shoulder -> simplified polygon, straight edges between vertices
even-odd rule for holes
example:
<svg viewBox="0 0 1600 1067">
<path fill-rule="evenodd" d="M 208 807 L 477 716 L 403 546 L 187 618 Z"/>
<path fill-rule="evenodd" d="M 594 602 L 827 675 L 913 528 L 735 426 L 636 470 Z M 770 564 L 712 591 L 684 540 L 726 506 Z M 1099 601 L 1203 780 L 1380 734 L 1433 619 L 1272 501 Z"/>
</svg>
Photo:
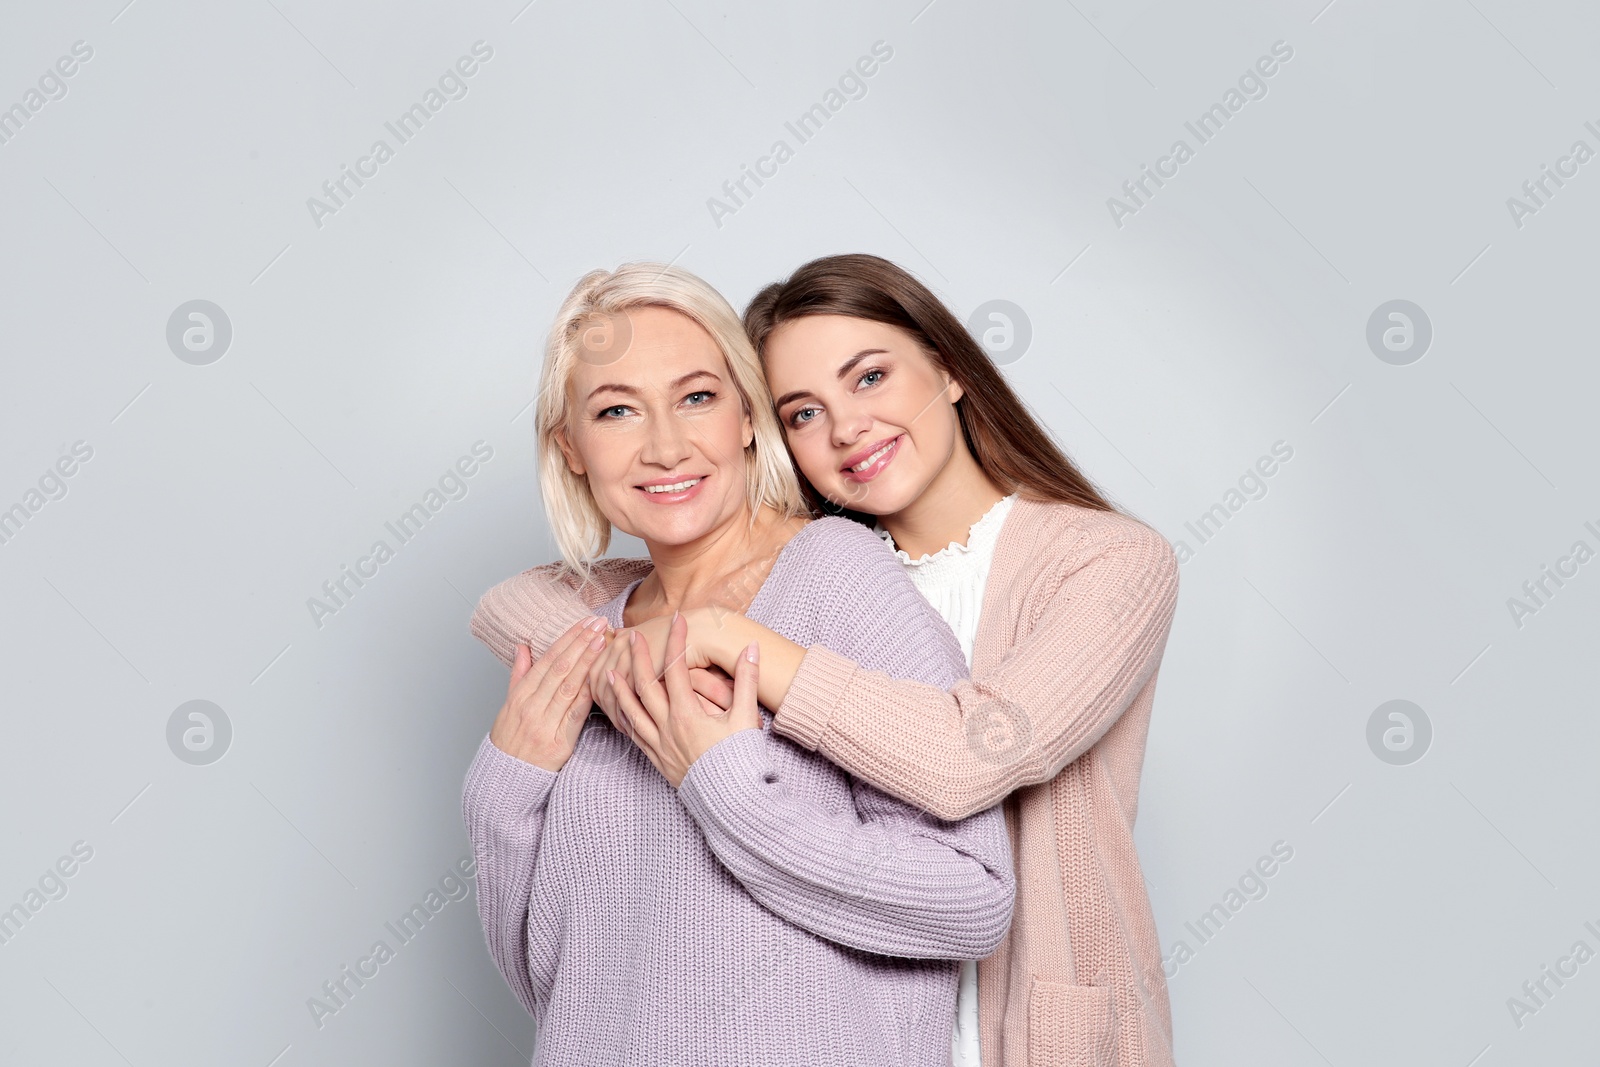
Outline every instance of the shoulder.
<svg viewBox="0 0 1600 1067">
<path fill-rule="evenodd" d="M 1148 524 L 1119 512 L 1103 511 L 1072 504 L 1019 498 L 1007 520 L 1009 538 L 1001 544 L 1012 558 L 1034 561 L 1033 570 L 1056 570 L 1063 566 L 1074 568 L 1110 550 L 1158 569 L 1177 568 L 1176 554 L 1168 540 Z"/>
<path fill-rule="evenodd" d="M 810 521 L 786 548 L 785 571 L 778 590 L 786 611 L 809 631 L 810 643 L 820 644 L 866 668 L 947 688 L 966 675 L 965 660 L 951 628 L 918 590 L 883 540 L 866 526 L 844 517 L 828 516 Z"/>
<path fill-rule="evenodd" d="M 1022 594 L 1052 596 L 1071 578 L 1119 588 L 1119 599 L 1140 601 L 1176 599 L 1179 562 L 1171 543 L 1151 526 L 1131 516 L 1064 503 L 1019 499 L 1007 521 L 1008 526 L 996 551 L 996 575 L 1003 574 Z"/>
<path fill-rule="evenodd" d="M 786 569 L 803 579 L 822 598 L 865 609 L 863 601 L 888 599 L 893 600 L 906 595 L 922 600 L 910 578 L 882 538 L 861 523 L 840 516 L 827 516 L 810 521 L 786 546 L 783 557 Z"/>
<path fill-rule="evenodd" d="M 899 567 L 882 538 L 861 523 L 839 516 L 824 516 L 810 521 L 794 536 L 784 550 L 786 556 L 812 570 L 827 570 L 832 569 L 858 571 L 863 564 L 872 568 L 898 571 Z"/>
</svg>

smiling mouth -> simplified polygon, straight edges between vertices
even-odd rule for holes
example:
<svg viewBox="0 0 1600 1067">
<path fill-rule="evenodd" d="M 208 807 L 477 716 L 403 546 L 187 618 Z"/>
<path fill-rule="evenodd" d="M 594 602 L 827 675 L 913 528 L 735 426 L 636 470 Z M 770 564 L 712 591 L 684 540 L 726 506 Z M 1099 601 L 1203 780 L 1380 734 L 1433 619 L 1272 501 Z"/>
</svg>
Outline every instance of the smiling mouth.
<svg viewBox="0 0 1600 1067">
<path fill-rule="evenodd" d="M 861 459 L 840 467 L 841 474 L 848 481 L 864 483 L 877 477 L 894 461 L 898 453 L 898 446 L 905 439 L 905 434 L 899 434 L 872 447 L 870 452 L 856 454 Z"/>
<path fill-rule="evenodd" d="M 890 440 L 859 463 L 848 468 L 852 472 L 861 472 L 888 453 L 895 444 L 895 440 Z"/>
<path fill-rule="evenodd" d="M 697 485 L 702 480 L 699 476 L 678 482 L 666 484 L 646 485 L 641 487 L 645 492 L 653 494 L 672 493 L 685 491 Z"/>
<path fill-rule="evenodd" d="M 848 473 L 858 473 L 865 470 L 893 450 L 903 435 L 897 435 L 878 443 L 869 454 L 856 453 L 863 458 L 853 464 L 847 464 L 841 467 L 842 471 Z"/>
</svg>

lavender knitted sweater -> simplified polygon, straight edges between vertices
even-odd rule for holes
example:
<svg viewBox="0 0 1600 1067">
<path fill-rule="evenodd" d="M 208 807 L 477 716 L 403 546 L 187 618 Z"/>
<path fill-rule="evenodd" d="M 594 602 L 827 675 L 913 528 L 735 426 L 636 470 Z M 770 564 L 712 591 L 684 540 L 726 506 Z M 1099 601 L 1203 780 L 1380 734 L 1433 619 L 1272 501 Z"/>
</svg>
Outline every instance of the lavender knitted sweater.
<svg viewBox="0 0 1600 1067">
<path fill-rule="evenodd" d="M 1011 919 L 1014 883 L 1009 840 L 999 808 L 945 822 L 890 797 L 768 729 L 772 716 L 762 708 L 763 729 L 737 732 L 705 752 L 675 792 L 637 748 L 595 711 L 565 767 L 556 774 L 509 756 L 484 738 L 464 781 L 463 814 L 476 856 L 479 913 L 493 959 L 517 996 L 539 1023 L 534 1064 L 728 1067 L 948 1065 L 959 960 L 984 958 L 1001 942 Z M 812 520 L 784 547 L 746 614 L 804 646 L 825 646 L 871 670 L 947 688 L 967 674 L 956 639 L 871 531 L 842 517 Z M 596 612 L 617 626 L 636 581 Z"/>
</svg>

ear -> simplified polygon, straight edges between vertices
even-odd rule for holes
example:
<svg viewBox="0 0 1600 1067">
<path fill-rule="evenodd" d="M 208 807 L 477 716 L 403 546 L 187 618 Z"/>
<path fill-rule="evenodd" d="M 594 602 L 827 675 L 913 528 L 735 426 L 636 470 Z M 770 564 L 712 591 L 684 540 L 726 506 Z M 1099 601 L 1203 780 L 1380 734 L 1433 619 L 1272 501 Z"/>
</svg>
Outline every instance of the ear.
<svg viewBox="0 0 1600 1067">
<path fill-rule="evenodd" d="M 748 409 L 744 409 L 742 416 L 741 429 L 742 447 L 747 448 L 752 444 L 754 437 L 753 421 Z"/>
<path fill-rule="evenodd" d="M 943 372 L 947 383 L 947 392 L 950 402 L 953 404 L 961 399 L 964 395 L 964 391 L 960 383 L 953 378 L 948 372 Z"/>
<path fill-rule="evenodd" d="M 568 438 L 566 427 L 561 427 L 554 435 L 559 448 L 562 452 L 570 471 L 577 476 L 584 476 L 586 472 L 580 457 Z"/>
<path fill-rule="evenodd" d="M 943 378 L 945 385 L 944 389 L 950 403 L 954 404 L 964 396 L 964 390 L 947 368 L 945 360 L 936 351 L 924 348 L 922 352 L 934 369 Z"/>
</svg>

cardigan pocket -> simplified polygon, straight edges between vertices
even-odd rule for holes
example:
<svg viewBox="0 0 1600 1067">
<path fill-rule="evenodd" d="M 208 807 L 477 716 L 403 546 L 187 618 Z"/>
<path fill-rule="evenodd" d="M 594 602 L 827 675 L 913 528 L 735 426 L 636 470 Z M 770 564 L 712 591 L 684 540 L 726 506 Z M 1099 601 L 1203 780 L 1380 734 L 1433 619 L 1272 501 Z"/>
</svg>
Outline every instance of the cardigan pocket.
<svg viewBox="0 0 1600 1067">
<path fill-rule="evenodd" d="M 1033 1067 L 1061 1065 L 1065 1067 L 1111 1067 L 1116 1063 L 1114 1038 L 1115 1024 L 1111 988 L 1102 986 L 1081 986 L 1048 980 L 1034 975 L 1028 1005 L 1027 1034 L 1028 1063 Z"/>
</svg>

